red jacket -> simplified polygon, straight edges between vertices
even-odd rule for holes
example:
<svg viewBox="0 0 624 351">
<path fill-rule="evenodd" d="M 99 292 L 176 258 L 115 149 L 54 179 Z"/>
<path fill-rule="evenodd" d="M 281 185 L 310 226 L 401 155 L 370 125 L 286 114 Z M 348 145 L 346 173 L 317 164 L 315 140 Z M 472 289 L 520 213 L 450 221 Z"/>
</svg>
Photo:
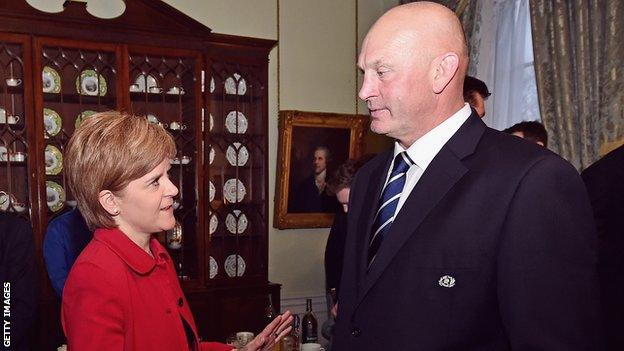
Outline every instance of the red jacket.
<svg viewBox="0 0 624 351">
<path fill-rule="evenodd" d="M 154 259 L 117 229 L 97 229 L 92 240 L 78 258 L 72 268 L 64 288 L 62 303 L 62 321 L 70 351 L 122 351 L 152 351 L 156 350 L 169 351 L 188 351 L 189 347 L 182 320 L 191 328 L 194 349 L 205 351 L 224 351 L 233 348 L 224 344 L 212 343 L 199 343 L 195 323 L 187 302 L 181 289 L 170 256 L 155 238 L 151 239 L 150 246 Z"/>
</svg>

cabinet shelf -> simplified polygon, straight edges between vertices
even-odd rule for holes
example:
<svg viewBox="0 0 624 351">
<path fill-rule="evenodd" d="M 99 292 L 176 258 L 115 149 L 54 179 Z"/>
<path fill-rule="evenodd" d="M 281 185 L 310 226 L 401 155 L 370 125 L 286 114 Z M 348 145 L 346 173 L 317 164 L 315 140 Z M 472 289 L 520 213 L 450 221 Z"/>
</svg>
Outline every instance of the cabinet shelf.
<svg viewBox="0 0 624 351">
<path fill-rule="evenodd" d="M 106 95 L 102 96 L 96 96 L 84 95 L 76 93 L 43 93 L 43 98 L 44 102 L 59 103 L 79 104 L 88 105 L 101 105 L 114 106 L 115 103 L 114 92 L 109 91 Z"/>
<path fill-rule="evenodd" d="M 132 103 L 143 103 L 147 102 L 152 103 L 163 103 L 161 102 L 170 103 L 180 103 L 184 104 L 192 100 L 188 93 L 184 94 L 153 93 L 147 92 L 130 92 L 130 98 Z"/>
</svg>

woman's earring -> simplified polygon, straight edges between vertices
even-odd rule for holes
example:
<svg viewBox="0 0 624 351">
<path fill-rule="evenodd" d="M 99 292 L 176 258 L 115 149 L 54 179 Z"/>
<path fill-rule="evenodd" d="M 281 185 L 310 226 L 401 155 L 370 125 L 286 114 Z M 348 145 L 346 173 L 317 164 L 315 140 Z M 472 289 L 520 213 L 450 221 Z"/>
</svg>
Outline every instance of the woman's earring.
<svg viewBox="0 0 624 351">
<path fill-rule="evenodd" d="M 114 215 L 118 215 L 120 212 L 118 208 L 115 208 L 113 211 Z"/>
</svg>

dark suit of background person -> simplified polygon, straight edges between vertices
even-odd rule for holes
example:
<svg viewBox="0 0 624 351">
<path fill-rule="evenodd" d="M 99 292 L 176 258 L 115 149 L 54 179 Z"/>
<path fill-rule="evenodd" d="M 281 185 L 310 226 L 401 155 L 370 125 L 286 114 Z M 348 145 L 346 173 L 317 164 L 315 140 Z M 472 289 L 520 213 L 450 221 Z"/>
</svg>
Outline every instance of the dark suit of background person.
<svg viewBox="0 0 624 351">
<path fill-rule="evenodd" d="M 624 146 L 620 146 L 583 171 L 581 175 L 586 185 L 594 212 L 594 216 L 597 228 L 598 246 L 598 268 L 601 291 L 601 299 L 605 332 L 608 350 L 619 351 L 624 349 Z"/>
<path fill-rule="evenodd" d="M 28 223 L 12 215 L 0 212 L 0 279 L 2 283 L 3 295 L 2 301 L 3 311 L 2 315 L 3 325 L 9 322 L 10 332 L 10 345 L 5 344 L 6 338 L 0 345 L 0 349 L 5 350 L 23 351 L 28 350 L 28 336 L 34 323 L 36 310 L 36 273 L 33 236 L 32 231 Z M 5 315 L 6 306 L 10 306 L 10 316 Z M 7 290 L 11 291 L 7 297 Z"/>
</svg>

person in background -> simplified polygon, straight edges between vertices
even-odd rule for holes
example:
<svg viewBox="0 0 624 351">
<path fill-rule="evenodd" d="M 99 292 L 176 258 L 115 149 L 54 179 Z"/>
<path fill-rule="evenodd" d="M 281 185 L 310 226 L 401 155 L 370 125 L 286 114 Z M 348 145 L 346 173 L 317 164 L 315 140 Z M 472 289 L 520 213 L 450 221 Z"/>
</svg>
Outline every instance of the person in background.
<svg viewBox="0 0 624 351">
<path fill-rule="evenodd" d="M 344 248 L 347 231 L 347 223 L 348 203 L 351 183 L 357 171 L 360 167 L 375 155 L 365 155 L 358 160 L 350 159 L 338 167 L 328 184 L 329 189 L 336 197 L 340 205 L 340 209 L 335 213 L 334 220 L 327 240 L 324 259 L 326 287 L 326 293 L 329 315 L 322 328 L 323 336 L 330 341 L 333 333 L 333 327 L 337 313 L 337 299 L 343 265 L 343 260 Z"/>
<path fill-rule="evenodd" d="M 548 134 L 543 124 L 539 122 L 535 121 L 523 121 L 512 126 L 504 130 L 503 132 L 510 134 L 529 140 L 542 146 L 547 148 L 548 142 Z"/>
<path fill-rule="evenodd" d="M 49 278 L 54 289 L 58 297 L 62 297 L 63 288 L 68 275 L 71 268 L 76 259 L 92 238 L 93 234 L 89 229 L 78 209 L 74 208 L 52 220 L 47 227 L 43 245 L 43 253 Z"/>
<path fill-rule="evenodd" d="M 3 340 L 0 344 L 2 350 L 23 351 L 30 350 L 29 339 L 36 318 L 37 294 L 37 274 L 33 234 L 29 223 L 11 214 L 0 212 L 0 283 L 2 284 Z"/>
<path fill-rule="evenodd" d="M 433 2 L 420 1 L 393 7 L 374 24 L 363 41 L 357 64 L 364 74 L 359 97 L 367 103 L 371 118 L 371 131 L 394 138 L 394 147 L 379 155 L 360 168 L 351 184 L 343 269 L 340 286 L 338 315 L 332 341 L 332 351 L 423 350 L 499 351 L 514 350 L 600 350 L 601 337 L 595 249 L 595 232 L 590 204 L 580 176 L 572 165 L 548 150 L 488 127 L 463 99 L 462 88 L 468 65 L 468 51 L 461 23 L 455 13 L 444 6 Z"/>
<path fill-rule="evenodd" d="M 491 94 L 488 89 L 487 85 L 482 81 L 474 77 L 470 76 L 466 76 L 464 81 L 463 90 L 464 101 L 468 102 L 472 108 L 474 108 L 479 116 L 479 117 L 483 118 L 486 114 L 485 107 L 485 102 Z"/>
<path fill-rule="evenodd" d="M 620 351 L 624 349 L 624 217 L 624 144 L 606 155 L 583 171 L 581 175 L 586 185 L 593 209 L 597 229 L 598 247 L 598 271 L 599 275 L 601 299 L 603 310 L 603 323 L 606 335 L 607 351 Z"/>
<path fill-rule="evenodd" d="M 114 111 L 97 113 L 82 123 L 69 140 L 65 156 L 69 186 L 88 226 L 95 229 L 94 236 L 73 265 L 63 290 L 62 305 L 62 324 L 67 337 L 69 350 L 107 351 L 112 350 L 127 351 L 172 350 L 180 351 L 231 350 L 232 346 L 216 343 L 200 342 L 192 313 L 180 285 L 169 254 L 152 234 L 172 229 L 176 222 L 173 213 L 173 199 L 179 191 L 169 178 L 170 163 L 176 152 L 176 146 L 171 136 L 161 126 L 149 123 L 146 118 Z M 276 318 L 255 338 L 245 346 L 245 351 L 270 350 L 291 328 L 292 316 L 287 312 Z"/>
</svg>

